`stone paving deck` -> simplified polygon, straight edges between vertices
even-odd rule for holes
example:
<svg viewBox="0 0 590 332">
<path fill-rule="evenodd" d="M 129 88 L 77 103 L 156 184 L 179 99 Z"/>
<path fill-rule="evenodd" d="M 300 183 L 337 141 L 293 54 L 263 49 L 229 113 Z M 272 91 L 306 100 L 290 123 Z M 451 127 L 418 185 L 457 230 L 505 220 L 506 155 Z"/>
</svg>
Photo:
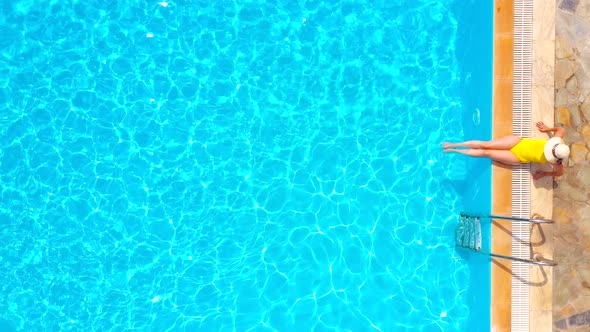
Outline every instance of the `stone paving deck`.
<svg viewBox="0 0 590 332">
<path fill-rule="evenodd" d="M 554 268 L 553 309 L 553 331 L 590 331 L 590 170 L 589 166 L 590 162 L 590 0 L 556 0 L 555 93 L 555 123 L 567 129 L 566 142 L 570 144 L 571 156 L 568 161 L 565 174 L 554 181 L 553 218 L 556 222 L 553 238 L 554 244 L 554 259 L 560 264 Z"/>
</svg>

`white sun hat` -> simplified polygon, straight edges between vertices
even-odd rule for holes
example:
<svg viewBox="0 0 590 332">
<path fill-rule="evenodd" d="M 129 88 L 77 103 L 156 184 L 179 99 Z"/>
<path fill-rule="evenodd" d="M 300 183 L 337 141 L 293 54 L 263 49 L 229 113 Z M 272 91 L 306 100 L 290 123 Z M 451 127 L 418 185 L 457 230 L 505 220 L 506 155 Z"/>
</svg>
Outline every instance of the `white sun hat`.
<svg viewBox="0 0 590 332">
<path fill-rule="evenodd" d="M 544 154 L 546 158 L 549 163 L 555 163 L 559 159 L 564 159 L 568 157 L 570 153 L 570 149 L 564 142 L 562 138 L 558 137 L 553 137 L 546 142 L 544 148 Z"/>
</svg>

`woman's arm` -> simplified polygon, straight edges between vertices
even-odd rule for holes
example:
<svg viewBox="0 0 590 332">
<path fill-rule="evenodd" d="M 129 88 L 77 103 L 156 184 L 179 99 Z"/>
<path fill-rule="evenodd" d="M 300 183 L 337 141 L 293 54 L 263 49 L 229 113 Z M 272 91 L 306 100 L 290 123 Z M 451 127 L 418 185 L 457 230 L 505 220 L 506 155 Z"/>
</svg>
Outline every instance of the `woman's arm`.
<svg viewBox="0 0 590 332">
<path fill-rule="evenodd" d="M 533 175 L 533 179 L 536 180 L 542 178 L 546 176 L 552 176 L 554 177 L 563 175 L 564 171 L 564 168 L 562 164 L 554 164 L 553 167 L 554 170 L 550 172 L 546 171 L 539 170 Z"/>
<path fill-rule="evenodd" d="M 563 138 L 565 134 L 565 129 L 561 127 L 551 127 L 551 128 L 547 126 L 541 121 L 540 121 L 536 123 L 537 128 L 542 132 L 546 133 L 549 132 L 554 132 L 553 138 L 554 137 L 559 137 Z"/>
</svg>

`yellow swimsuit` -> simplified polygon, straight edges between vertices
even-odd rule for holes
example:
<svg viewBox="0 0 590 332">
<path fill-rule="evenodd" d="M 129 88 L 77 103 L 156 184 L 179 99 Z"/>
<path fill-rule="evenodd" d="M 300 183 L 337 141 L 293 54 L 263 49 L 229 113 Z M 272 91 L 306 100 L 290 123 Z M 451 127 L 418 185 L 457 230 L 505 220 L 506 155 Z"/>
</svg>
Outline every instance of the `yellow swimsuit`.
<svg viewBox="0 0 590 332">
<path fill-rule="evenodd" d="M 544 147 L 547 140 L 543 139 L 531 139 L 523 138 L 522 140 L 509 150 L 523 163 L 546 163 L 547 161 L 544 154 Z"/>
</svg>

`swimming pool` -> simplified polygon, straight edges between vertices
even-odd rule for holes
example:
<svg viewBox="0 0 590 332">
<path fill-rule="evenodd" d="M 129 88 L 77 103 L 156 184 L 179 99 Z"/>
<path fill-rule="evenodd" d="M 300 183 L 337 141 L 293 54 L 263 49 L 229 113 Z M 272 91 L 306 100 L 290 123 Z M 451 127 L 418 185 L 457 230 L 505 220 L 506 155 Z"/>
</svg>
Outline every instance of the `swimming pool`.
<svg viewBox="0 0 590 332">
<path fill-rule="evenodd" d="M 9 330 L 151 330 L 155 331 L 272 330 L 397 330 L 452 331 L 489 329 L 489 262 L 456 251 L 453 231 L 462 209 L 489 210 L 489 163 L 442 155 L 441 141 L 490 136 L 492 4 L 479 1 L 169 1 L 24 1 L 4 2 L 0 17 L 0 79 L 1 131 L 0 282 L 6 301 L 0 302 L 0 327 Z"/>
</svg>

